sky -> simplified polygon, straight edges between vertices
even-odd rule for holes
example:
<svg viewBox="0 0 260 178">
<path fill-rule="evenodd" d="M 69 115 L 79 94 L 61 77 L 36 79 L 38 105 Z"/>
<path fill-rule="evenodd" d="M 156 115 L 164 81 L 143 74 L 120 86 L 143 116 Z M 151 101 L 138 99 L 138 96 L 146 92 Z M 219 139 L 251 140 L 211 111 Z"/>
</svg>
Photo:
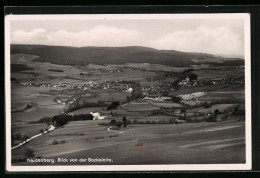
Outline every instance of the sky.
<svg viewBox="0 0 260 178">
<path fill-rule="evenodd" d="M 84 19 L 73 20 L 69 19 L 57 20 L 58 19 L 18 20 L 11 20 L 10 25 L 10 40 L 11 44 L 37 44 L 61 46 L 72 46 L 76 47 L 91 46 L 106 46 L 110 47 L 133 46 L 141 46 L 150 47 L 161 50 L 174 50 L 188 52 L 200 52 L 219 55 L 244 56 L 244 23 L 243 19 L 216 19 L 203 19 L 193 18 L 180 19 L 176 18 L 164 19 L 108 19 L 107 18 L 94 20 Z"/>
</svg>

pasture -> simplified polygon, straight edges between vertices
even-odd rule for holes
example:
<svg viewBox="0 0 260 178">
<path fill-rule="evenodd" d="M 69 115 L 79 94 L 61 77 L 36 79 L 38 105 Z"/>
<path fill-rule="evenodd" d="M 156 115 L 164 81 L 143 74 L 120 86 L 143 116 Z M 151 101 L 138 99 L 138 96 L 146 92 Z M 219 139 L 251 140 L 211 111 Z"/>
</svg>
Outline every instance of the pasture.
<svg viewBox="0 0 260 178">
<path fill-rule="evenodd" d="M 233 110 L 237 105 L 235 104 L 217 104 L 210 107 L 211 108 L 206 108 L 205 110 L 205 108 L 198 111 L 198 112 L 203 113 L 215 113 L 213 112 L 217 109 L 221 112 L 232 112 Z"/>
<path fill-rule="evenodd" d="M 83 158 L 108 158 L 113 160 L 113 163 L 94 163 L 94 164 L 130 164 L 134 165 L 143 164 L 190 164 L 231 163 L 245 163 L 245 157 L 244 122 L 237 122 L 230 120 L 226 122 L 216 123 L 210 123 L 206 122 L 200 123 L 178 124 L 142 124 L 140 125 L 136 124 L 130 125 L 117 131 L 108 131 L 107 127 L 96 125 L 101 121 L 80 121 L 72 122 L 47 134 L 37 138 L 22 147 L 12 150 L 12 157 L 14 161 L 22 157 L 26 147 L 32 146 L 37 156 L 42 156 L 46 158 L 52 158 L 56 159 L 61 157 L 78 159 Z M 14 162 L 13 165 L 29 165 L 28 163 L 22 162 Z M 69 163 L 77 165 L 82 164 L 84 165 L 93 163 L 83 163 L 77 162 L 75 163 Z M 57 163 L 53 165 L 63 165 L 68 163 Z M 58 144 L 51 144 L 56 140 Z M 142 147 L 138 147 L 135 145 L 142 145 Z M 34 163 L 34 165 L 39 165 L 39 163 Z"/>
<path fill-rule="evenodd" d="M 155 106 L 144 101 L 140 101 L 136 102 L 137 101 L 133 101 L 129 103 L 122 107 L 128 111 L 133 111 L 137 112 L 142 111 L 151 111 L 157 109 L 159 109 L 159 107 Z"/>
<path fill-rule="evenodd" d="M 164 108 L 168 109 L 175 108 L 179 108 L 183 106 L 180 104 L 168 101 L 162 101 L 150 100 L 146 100 L 146 102 L 160 108 Z"/>
<path fill-rule="evenodd" d="M 38 124 L 12 124 L 12 133 L 23 133 L 29 136 L 30 137 L 31 137 L 40 133 L 41 129 L 44 131 L 49 127 L 46 123 L 42 123 Z"/>
</svg>

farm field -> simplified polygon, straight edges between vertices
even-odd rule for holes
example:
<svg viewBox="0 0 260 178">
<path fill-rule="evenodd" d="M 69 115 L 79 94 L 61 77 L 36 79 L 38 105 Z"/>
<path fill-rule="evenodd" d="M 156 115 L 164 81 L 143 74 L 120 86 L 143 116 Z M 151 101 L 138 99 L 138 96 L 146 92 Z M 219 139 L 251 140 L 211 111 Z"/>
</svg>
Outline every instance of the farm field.
<svg viewBox="0 0 260 178">
<path fill-rule="evenodd" d="M 223 66 L 222 70 L 205 70 L 207 69 L 201 70 L 197 70 L 193 72 L 200 77 L 197 78 L 202 79 L 217 79 L 226 78 L 228 76 L 239 76 L 241 75 L 241 71 L 239 69 L 233 68 L 233 70 L 230 70 L 230 68 L 224 68 Z"/>
<path fill-rule="evenodd" d="M 199 110 L 198 112 L 203 113 L 215 113 L 213 112 L 217 109 L 221 112 L 231 112 L 236 106 L 236 104 L 217 104 L 210 107 L 211 108 L 203 109 Z"/>
<path fill-rule="evenodd" d="M 161 101 L 151 100 L 148 101 L 147 99 L 146 102 L 153 105 L 157 107 L 168 108 L 166 109 L 177 108 L 182 107 L 182 105 L 177 103 L 165 101 Z"/>
<path fill-rule="evenodd" d="M 102 112 L 103 110 L 103 108 L 101 107 L 87 107 L 89 108 L 85 108 L 79 109 L 75 111 L 74 111 L 70 113 L 75 115 L 78 114 L 89 114 L 91 112 Z"/>
<path fill-rule="evenodd" d="M 84 121 L 72 122 L 65 126 L 32 141 L 25 146 L 16 149 L 12 151 L 13 159 L 18 159 L 22 152 L 24 152 L 25 147 L 33 146 L 37 155 L 57 160 L 57 158 L 71 158 L 75 159 L 86 158 L 108 158 L 113 160 L 113 164 L 188 164 L 231 163 L 241 163 L 245 162 L 245 155 L 244 151 L 245 146 L 244 129 L 244 122 L 237 122 L 234 117 L 228 121 L 219 123 L 195 123 L 175 125 L 176 124 L 166 125 L 130 125 L 126 128 L 119 131 L 108 131 L 106 126 L 97 126 L 98 121 Z M 54 140 L 60 141 L 65 139 L 65 143 L 51 145 Z M 71 164 L 94 164 L 92 163 L 78 163 L 68 163 Z M 14 165 L 22 165 L 25 163 L 21 162 L 19 163 L 14 163 Z M 67 164 L 55 162 L 54 165 L 63 164 Z M 176 150 L 173 153 L 172 149 Z"/>
<path fill-rule="evenodd" d="M 46 123 L 41 123 L 43 124 L 13 124 L 12 127 L 12 131 L 15 133 L 25 133 L 30 137 L 31 137 L 40 133 L 41 129 L 44 131 L 49 127 Z"/>
<path fill-rule="evenodd" d="M 151 111 L 155 109 L 157 109 L 160 107 L 156 106 L 155 106 L 146 102 L 142 101 L 137 101 L 139 102 L 131 102 L 123 107 L 125 109 L 128 111 L 137 111 L 135 112 L 142 111 Z"/>
</svg>

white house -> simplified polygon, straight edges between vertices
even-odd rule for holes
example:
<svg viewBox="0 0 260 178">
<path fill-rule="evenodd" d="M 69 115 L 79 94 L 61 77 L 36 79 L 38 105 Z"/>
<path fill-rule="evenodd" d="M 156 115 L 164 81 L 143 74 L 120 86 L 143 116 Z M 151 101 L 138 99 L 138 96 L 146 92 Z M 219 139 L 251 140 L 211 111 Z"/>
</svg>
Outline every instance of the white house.
<svg viewBox="0 0 260 178">
<path fill-rule="evenodd" d="M 132 93 L 133 91 L 133 89 L 131 87 L 128 89 L 127 90 L 128 93 Z"/>
<path fill-rule="evenodd" d="M 98 112 L 95 113 L 91 112 L 89 113 L 93 116 L 93 120 L 102 120 L 107 116 L 103 115 L 99 115 L 101 114 Z"/>
</svg>

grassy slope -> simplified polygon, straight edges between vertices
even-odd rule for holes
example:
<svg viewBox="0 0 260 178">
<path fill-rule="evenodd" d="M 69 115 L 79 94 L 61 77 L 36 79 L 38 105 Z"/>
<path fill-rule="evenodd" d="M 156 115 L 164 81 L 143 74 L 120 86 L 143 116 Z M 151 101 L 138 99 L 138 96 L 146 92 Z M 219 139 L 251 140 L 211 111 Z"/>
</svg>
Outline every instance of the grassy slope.
<svg viewBox="0 0 260 178">
<path fill-rule="evenodd" d="M 212 163 L 239 163 L 244 162 L 245 158 L 244 135 L 244 122 L 229 121 L 220 123 L 197 123 L 174 125 L 176 124 L 166 125 L 130 125 L 120 133 L 113 131 L 107 131 L 106 127 L 98 126 L 93 127 L 97 122 L 89 121 L 72 122 L 64 127 L 56 130 L 44 136 L 35 139 L 26 146 L 13 151 L 13 157 L 19 157 L 23 153 L 25 147 L 33 145 L 37 155 L 43 156 L 47 158 L 92 158 L 110 158 L 114 160 L 113 164 L 169 164 Z M 227 144 L 225 143 L 240 142 L 241 144 L 236 145 L 219 149 L 210 149 L 206 146 Z M 66 144 L 51 145 L 53 140 L 66 140 Z M 225 126 L 229 126 L 229 129 L 217 130 L 209 132 L 209 129 L 219 128 Z M 214 140 L 221 140 L 217 143 L 213 144 L 205 144 Z M 225 142 L 224 139 L 234 139 L 240 139 L 236 141 Z M 195 146 L 184 148 L 181 147 L 190 144 L 195 144 Z M 136 145 L 142 143 L 143 147 L 137 147 Z M 118 135 L 115 137 L 109 137 L 112 135 Z"/>
</svg>

